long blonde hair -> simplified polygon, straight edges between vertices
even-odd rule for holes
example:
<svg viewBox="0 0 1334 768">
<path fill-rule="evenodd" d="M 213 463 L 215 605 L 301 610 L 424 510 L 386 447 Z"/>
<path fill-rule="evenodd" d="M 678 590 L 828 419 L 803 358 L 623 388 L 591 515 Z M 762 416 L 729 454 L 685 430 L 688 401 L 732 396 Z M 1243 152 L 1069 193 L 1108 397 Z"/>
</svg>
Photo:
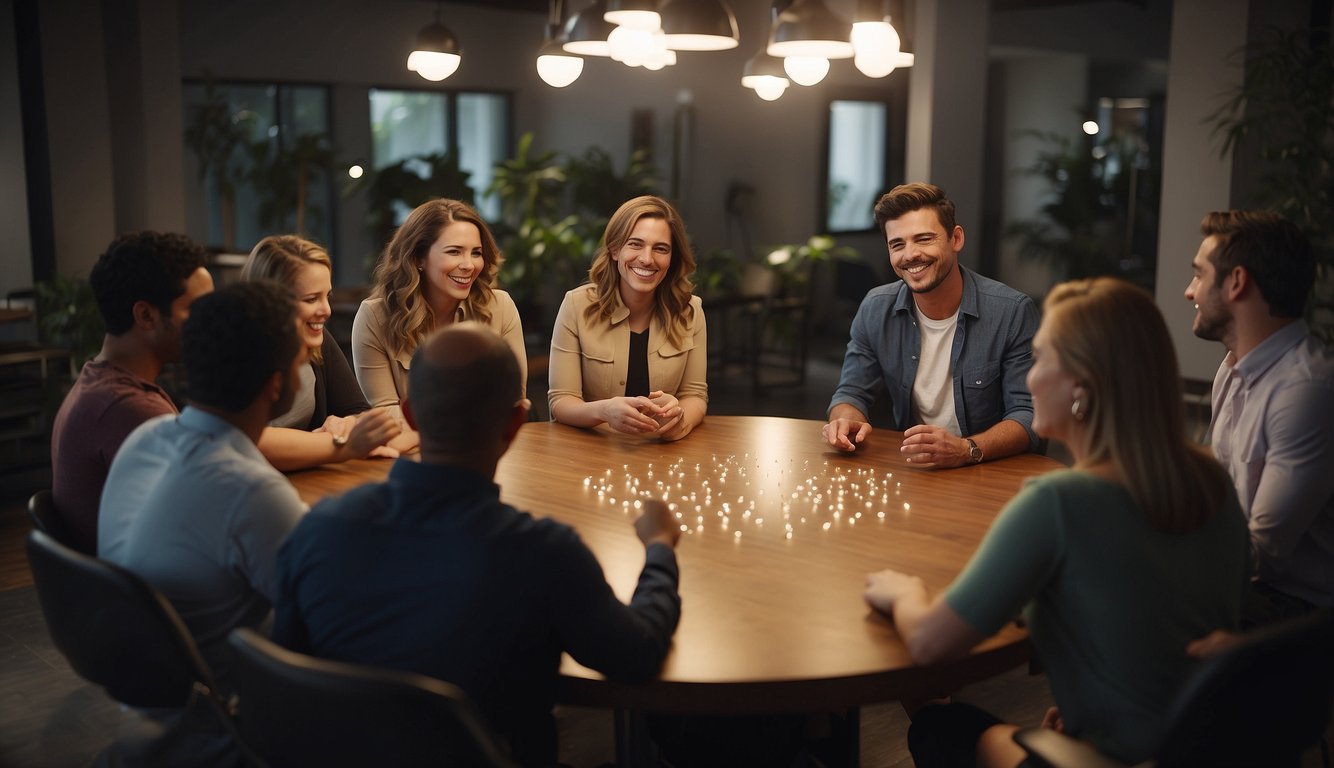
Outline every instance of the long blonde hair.
<svg viewBox="0 0 1334 768">
<path fill-rule="evenodd" d="M 332 278 L 332 263 L 327 251 L 320 245 L 295 235 L 277 235 L 264 238 L 255 245 L 241 270 L 240 279 L 247 282 L 267 280 L 281 284 L 290 291 L 294 291 L 297 273 L 309 264 L 319 264 L 328 268 Z M 316 346 L 309 349 L 310 359 L 317 364 L 322 364 L 322 346 Z"/>
<path fill-rule="evenodd" d="M 1204 524 L 1223 504 L 1231 484 L 1225 471 L 1204 448 L 1189 441 L 1185 432 L 1181 382 L 1176 356 L 1165 321 L 1150 295 L 1142 289 L 1116 278 L 1101 277 L 1063 283 L 1053 288 L 1044 302 L 1044 332 L 1063 369 L 1078 381 L 1087 394 L 1082 466 L 1111 462 L 1152 528 L 1171 533 L 1189 533 Z"/>
<path fill-rule="evenodd" d="M 423 295 L 422 278 L 418 268 L 446 226 L 456 222 L 467 222 L 477 227 L 480 237 L 484 266 L 462 306 L 464 317 L 486 323 L 490 321 L 493 289 L 503 256 L 490 230 L 480 216 L 471 206 L 456 200 L 440 198 L 426 202 L 415 208 L 395 233 L 374 270 L 372 298 L 383 299 L 388 325 L 388 338 L 394 354 L 411 351 L 439 322 Z"/>
<path fill-rule="evenodd" d="M 589 277 L 596 289 L 596 301 L 585 310 L 589 317 L 597 315 L 609 320 L 619 300 L 620 275 L 613 257 L 627 242 L 635 226 L 641 218 L 660 218 L 668 224 L 672 240 L 672 255 L 666 276 L 654 292 L 654 315 L 664 328 L 668 340 L 675 345 L 681 342 L 694 319 L 691 303 L 693 287 L 689 277 L 695 271 L 696 265 L 683 222 L 678 212 L 666 201 L 655 196 L 639 196 L 621 205 L 608 222 L 598 253 L 589 271 Z"/>
</svg>

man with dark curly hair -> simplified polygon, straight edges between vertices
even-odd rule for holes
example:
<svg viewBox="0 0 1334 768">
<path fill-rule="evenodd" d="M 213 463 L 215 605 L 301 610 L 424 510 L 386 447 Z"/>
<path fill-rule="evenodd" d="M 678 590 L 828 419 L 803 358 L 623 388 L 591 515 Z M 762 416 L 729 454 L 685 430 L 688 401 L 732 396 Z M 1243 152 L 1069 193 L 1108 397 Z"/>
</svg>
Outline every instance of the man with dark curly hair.
<svg viewBox="0 0 1334 768">
<path fill-rule="evenodd" d="M 57 413 L 52 434 L 53 497 L 65 544 L 91 555 L 97 551 L 97 514 L 99 500 L 112 459 L 130 432 L 152 417 L 178 412 L 176 406 L 166 392 L 155 383 L 165 364 L 180 360 L 180 332 L 195 299 L 213 290 L 213 281 L 204 266 L 206 253 L 198 244 L 179 234 L 146 231 L 124 234 L 112 242 L 91 271 L 90 284 L 107 331 L 100 353 L 87 363 Z"/>
</svg>

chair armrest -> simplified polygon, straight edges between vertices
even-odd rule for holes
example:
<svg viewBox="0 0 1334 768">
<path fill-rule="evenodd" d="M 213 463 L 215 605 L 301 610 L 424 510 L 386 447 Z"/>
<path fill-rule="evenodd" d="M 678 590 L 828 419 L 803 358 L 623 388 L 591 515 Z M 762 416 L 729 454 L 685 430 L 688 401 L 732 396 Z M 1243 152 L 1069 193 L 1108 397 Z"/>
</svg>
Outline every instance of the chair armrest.
<svg viewBox="0 0 1334 768">
<path fill-rule="evenodd" d="M 1127 768 L 1126 765 L 1099 752 L 1088 743 L 1063 734 L 1049 728 L 1033 727 L 1016 731 L 1013 740 L 1030 754 L 1027 764 L 1042 768 Z"/>
</svg>

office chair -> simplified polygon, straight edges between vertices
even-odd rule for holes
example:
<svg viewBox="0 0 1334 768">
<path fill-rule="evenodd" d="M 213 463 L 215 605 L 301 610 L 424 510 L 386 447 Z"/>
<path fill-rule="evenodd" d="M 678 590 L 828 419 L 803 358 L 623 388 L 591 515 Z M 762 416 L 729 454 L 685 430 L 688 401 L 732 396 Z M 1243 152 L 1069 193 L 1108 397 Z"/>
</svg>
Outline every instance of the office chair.
<svg viewBox="0 0 1334 768">
<path fill-rule="evenodd" d="M 1219 768 L 1238 766 L 1297 766 L 1306 750 L 1320 742 L 1334 706 L 1334 609 L 1325 609 L 1293 620 L 1247 633 L 1238 645 L 1202 662 L 1179 691 L 1168 713 L 1166 736 L 1149 762 L 1140 765 L 1161 768 L 1180 766 L 1208 766 Z M 1029 753 L 1029 764 L 1043 768 L 1122 768 L 1123 764 L 1096 751 L 1091 745 L 1043 727 L 1018 730 L 1013 739 Z M 1323 747 L 1326 766 L 1329 762 L 1327 745 Z"/>
<path fill-rule="evenodd" d="M 57 542 L 68 547 L 71 540 L 64 522 L 58 517 L 55 507 L 52 492 L 47 488 L 34 493 L 30 498 L 27 507 L 28 516 L 35 530 L 39 530 Z M 91 555 L 95 553 L 81 552 L 81 554 Z"/>
<path fill-rule="evenodd" d="M 314 765 L 329 766 L 456 766 L 506 768 L 514 765 L 483 726 L 462 691 L 443 681 L 412 673 L 318 659 L 285 649 L 247 629 L 237 629 L 228 637 L 233 653 L 231 676 L 240 700 L 239 727 L 246 744 L 271 768 Z"/>
<path fill-rule="evenodd" d="M 212 672 L 176 611 L 163 595 L 138 576 L 116 565 L 75 552 L 41 531 L 30 531 L 27 541 L 27 552 L 34 582 L 49 633 L 55 645 L 79 676 L 104 688 L 114 700 L 134 708 L 182 710 L 201 704 L 215 719 L 211 724 L 222 738 L 236 738 L 229 707 L 218 692 Z M 124 746 L 140 757 L 157 753 L 178 734 L 170 728 L 146 726 L 133 743 Z"/>
</svg>

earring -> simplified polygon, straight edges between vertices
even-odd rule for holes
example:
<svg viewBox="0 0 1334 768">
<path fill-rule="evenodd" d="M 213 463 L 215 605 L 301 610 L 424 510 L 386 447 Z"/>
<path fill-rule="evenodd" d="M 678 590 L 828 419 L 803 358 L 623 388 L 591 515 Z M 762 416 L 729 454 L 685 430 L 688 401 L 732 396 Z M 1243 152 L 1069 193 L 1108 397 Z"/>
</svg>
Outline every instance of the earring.
<svg viewBox="0 0 1334 768">
<path fill-rule="evenodd" d="M 1071 415 L 1076 421 L 1082 421 L 1086 418 L 1087 412 L 1083 405 L 1082 398 L 1076 397 L 1073 401 L 1070 409 Z"/>
</svg>

